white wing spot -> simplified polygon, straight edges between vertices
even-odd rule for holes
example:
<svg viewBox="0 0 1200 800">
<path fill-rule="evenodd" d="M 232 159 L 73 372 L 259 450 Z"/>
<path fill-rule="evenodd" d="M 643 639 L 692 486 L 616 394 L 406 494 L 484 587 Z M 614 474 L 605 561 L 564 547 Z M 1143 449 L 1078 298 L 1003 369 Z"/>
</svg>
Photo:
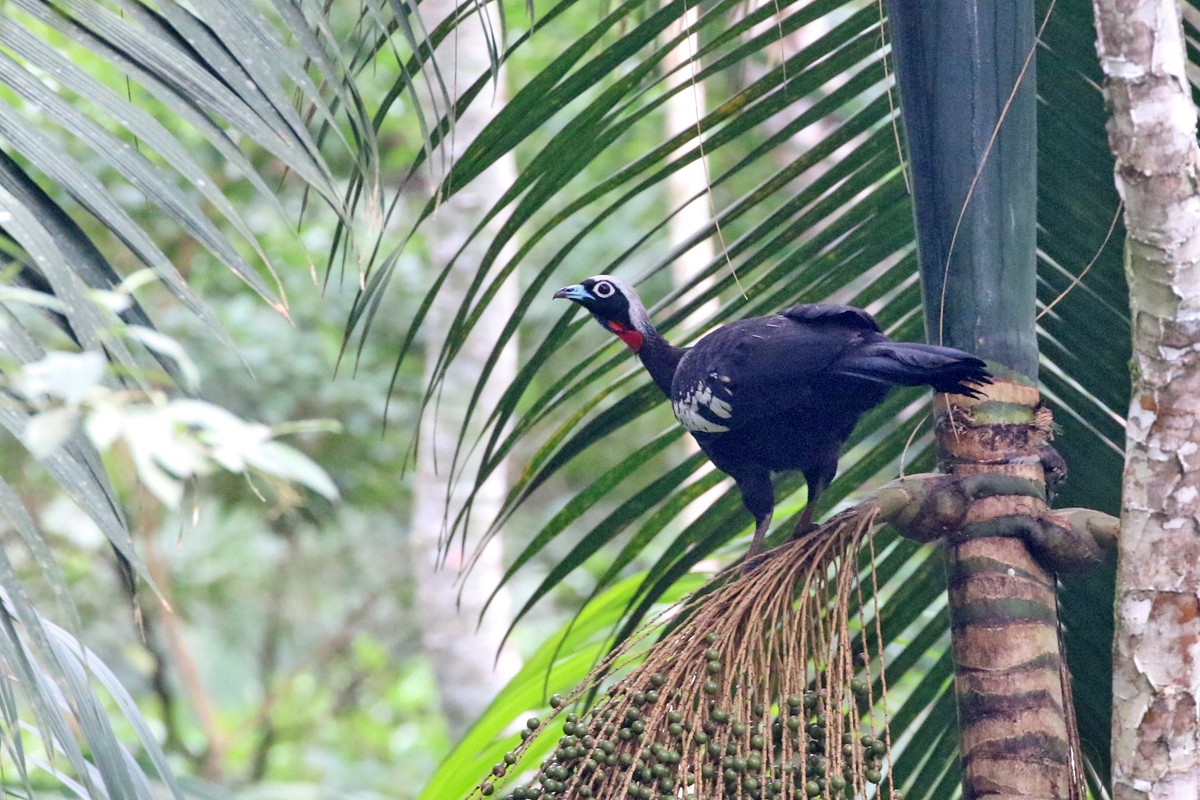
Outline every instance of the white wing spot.
<svg viewBox="0 0 1200 800">
<path fill-rule="evenodd" d="M 732 418 L 732 407 L 730 403 L 714 396 L 711 388 L 702 382 L 685 393 L 682 399 L 673 402 L 673 412 L 677 419 L 685 429 L 695 432 L 715 433 L 728 431 L 729 427 L 708 419 L 699 412 L 702 406 L 712 415 L 725 419 Z"/>
</svg>

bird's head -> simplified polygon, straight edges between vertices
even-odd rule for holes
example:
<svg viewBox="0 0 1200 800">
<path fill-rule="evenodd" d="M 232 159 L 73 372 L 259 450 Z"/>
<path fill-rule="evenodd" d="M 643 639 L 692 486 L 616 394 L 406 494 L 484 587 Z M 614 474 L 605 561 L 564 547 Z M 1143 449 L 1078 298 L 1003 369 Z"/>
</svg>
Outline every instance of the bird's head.
<svg viewBox="0 0 1200 800">
<path fill-rule="evenodd" d="M 577 284 L 563 288 L 554 293 L 554 298 L 565 298 L 577 303 L 589 311 L 598 322 L 621 339 L 632 350 L 637 353 L 643 345 L 647 334 L 652 331 L 645 308 L 633 287 L 622 279 L 607 275 L 598 275 L 586 279 Z"/>
</svg>

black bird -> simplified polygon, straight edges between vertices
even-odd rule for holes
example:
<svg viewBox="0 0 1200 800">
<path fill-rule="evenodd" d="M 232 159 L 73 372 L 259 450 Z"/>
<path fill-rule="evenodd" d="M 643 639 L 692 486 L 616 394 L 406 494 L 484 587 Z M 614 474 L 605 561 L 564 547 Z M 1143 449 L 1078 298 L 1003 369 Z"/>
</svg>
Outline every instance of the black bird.
<svg viewBox="0 0 1200 800">
<path fill-rule="evenodd" d="M 632 285 L 618 278 L 600 274 L 557 291 L 554 296 L 579 303 L 637 354 L 656 384 L 671 401 L 675 416 L 716 466 L 734 479 L 757 523 L 746 563 L 759 553 L 775 507 L 771 472 L 802 471 L 808 485 L 808 502 L 797 531 L 808 530 L 815 501 L 834 479 L 840 451 L 862 414 L 880 403 L 893 385 L 931 385 L 936 391 L 977 396 L 976 386 L 991 382 L 983 361 L 958 349 L 890 340 L 866 311 L 842 305 L 797 305 L 778 314 L 735 321 L 708 333 L 690 348 L 673 347 L 656 331 Z"/>
</svg>

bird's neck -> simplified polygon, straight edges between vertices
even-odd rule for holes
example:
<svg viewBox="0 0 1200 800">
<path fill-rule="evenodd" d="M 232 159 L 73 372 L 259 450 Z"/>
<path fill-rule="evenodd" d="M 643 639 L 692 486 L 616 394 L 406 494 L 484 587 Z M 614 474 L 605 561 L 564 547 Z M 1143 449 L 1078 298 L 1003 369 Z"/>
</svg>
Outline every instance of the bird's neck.
<svg viewBox="0 0 1200 800">
<path fill-rule="evenodd" d="M 674 373 L 685 350 L 671 345 L 666 341 L 649 320 L 648 316 L 639 303 L 631 308 L 630 318 L 626 323 L 613 320 L 602 321 L 607 328 L 616 335 L 638 356 L 656 384 L 668 398 L 670 398 Z"/>
<path fill-rule="evenodd" d="M 671 345 L 652 327 L 639 331 L 642 337 L 642 344 L 636 351 L 640 359 L 656 384 L 668 398 L 671 397 L 672 382 L 676 368 L 686 350 Z"/>
</svg>

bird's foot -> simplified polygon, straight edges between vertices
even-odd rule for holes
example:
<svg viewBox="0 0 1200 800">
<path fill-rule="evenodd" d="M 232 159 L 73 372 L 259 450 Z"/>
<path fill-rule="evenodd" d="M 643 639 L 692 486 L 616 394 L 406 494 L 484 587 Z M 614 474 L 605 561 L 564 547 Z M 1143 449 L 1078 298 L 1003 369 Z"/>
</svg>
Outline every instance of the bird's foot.
<svg viewBox="0 0 1200 800">
<path fill-rule="evenodd" d="M 763 552 L 763 545 L 771 519 L 771 513 L 756 517 L 756 527 L 749 547 L 742 563 L 741 572 L 743 576 L 748 574 L 760 563 Z"/>
<path fill-rule="evenodd" d="M 791 539 L 793 541 L 797 540 L 816 529 L 818 525 L 811 522 L 804 524 L 802 523 L 797 525 L 792 534 Z"/>
<path fill-rule="evenodd" d="M 750 574 L 765 562 L 768 552 L 758 551 L 760 552 L 748 552 L 743 560 L 740 571 L 740 575 L 744 577 Z"/>
<path fill-rule="evenodd" d="M 813 511 L 813 507 L 811 501 L 806 507 L 795 529 L 791 538 L 793 541 L 807 534 L 818 526 L 812 521 Z"/>
</svg>

